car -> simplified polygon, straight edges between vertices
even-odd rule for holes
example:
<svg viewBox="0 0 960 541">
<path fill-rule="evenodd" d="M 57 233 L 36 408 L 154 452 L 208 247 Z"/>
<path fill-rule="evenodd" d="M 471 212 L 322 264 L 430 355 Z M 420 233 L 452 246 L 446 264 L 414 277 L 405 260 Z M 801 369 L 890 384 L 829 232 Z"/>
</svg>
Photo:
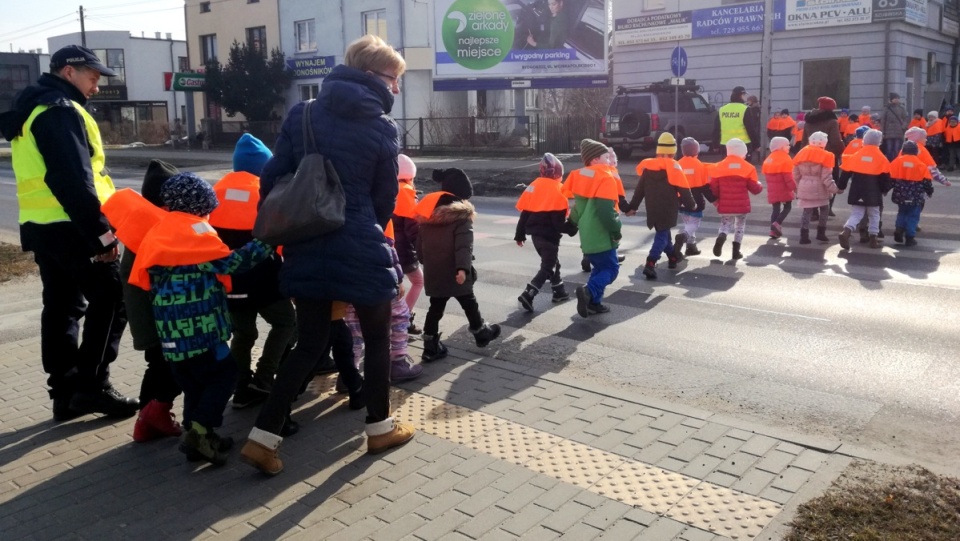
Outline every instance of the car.
<svg viewBox="0 0 960 541">
<path fill-rule="evenodd" d="M 655 147 L 658 138 L 662 132 L 675 133 L 678 141 L 687 136 L 693 137 L 703 144 L 711 146 L 716 110 L 702 94 L 703 90 L 693 79 L 687 79 L 683 85 L 675 86 L 668 80 L 634 88 L 618 87 L 601 122 L 600 141 L 613 148 L 620 159 L 627 159 L 634 151 L 649 151 Z"/>
</svg>

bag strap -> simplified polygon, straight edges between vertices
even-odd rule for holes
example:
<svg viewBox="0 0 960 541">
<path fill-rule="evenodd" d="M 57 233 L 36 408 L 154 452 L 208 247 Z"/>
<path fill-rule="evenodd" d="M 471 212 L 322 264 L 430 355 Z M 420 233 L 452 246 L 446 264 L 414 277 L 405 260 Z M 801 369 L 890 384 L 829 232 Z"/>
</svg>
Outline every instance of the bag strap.
<svg viewBox="0 0 960 541">
<path fill-rule="evenodd" d="M 302 124 L 304 148 L 304 154 L 318 153 L 315 138 L 310 119 L 310 111 L 315 100 L 313 99 L 307 101 L 303 113 Z"/>
</svg>

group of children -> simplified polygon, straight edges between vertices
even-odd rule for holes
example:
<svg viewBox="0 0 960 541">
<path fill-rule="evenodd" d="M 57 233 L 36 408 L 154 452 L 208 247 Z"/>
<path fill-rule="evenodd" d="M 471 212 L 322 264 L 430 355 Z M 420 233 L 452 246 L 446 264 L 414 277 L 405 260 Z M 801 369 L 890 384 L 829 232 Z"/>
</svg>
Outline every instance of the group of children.
<svg viewBox="0 0 960 541">
<path fill-rule="evenodd" d="M 125 247 L 123 263 L 127 309 L 135 349 L 144 351 L 147 367 L 140 390 L 142 408 L 134 426 L 133 439 L 138 442 L 183 435 L 179 448 L 190 461 L 204 460 L 217 465 L 224 464 L 233 442 L 214 431 L 223 423 L 223 412 L 232 395 L 235 409 L 261 403 L 269 394 L 276 371 L 296 342 L 298 331 L 293 301 L 279 293 L 278 278 L 282 262 L 281 250 L 255 239 L 252 233 L 259 200 L 259 174 L 272 154 L 257 138 L 244 133 L 234 151 L 234 169 L 212 186 L 193 173 L 182 172 L 158 159 L 150 162 L 140 194 L 130 189 L 117 191 L 102 207 Z M 417 168 L 407 156 L 399 155 L 399 194 L 394 216 L 384 233 L 394 250 L 394 259 L 410 283 L 406 296 L 394 299 L 391 332 L 391 380 L 402 381 L 417 378 L 424 368 L 411 362 L 406 346 L 411 335 L 424 334 L 424 362 L 443 358 L 448 351 L 440 341 L 439 323 L 449 297 L 455 297 L 466 313 L 477 345 L 483 347 L 500 335 L 500 326 L 483 321 L 473 290 L 477 275 L 472 263 L 474 207 L 469 203 L 473 188 L 467 175 L 457 168 L 433 172 L 442 189 L 419 200 L 413 182 Z M 349 394 L 350 409 L 363 409 L 363 378 L 359 371 L 363 345 L 358 324 L 348 305 L 334 302 L 331 318 L 331 348 L 340 375 L 337 386 Z M 412 309 L 422 290 L 430 297 L 430 307 L 422 332 L 413 322 Z M 255 368 L 251 354 L 257 337 L 257 317 L 265 320 L 270 328 Z M 288 413 L 280 436 L 290 436 L 299 429 Z M 171 406 L 183 392 L 182 424 L 177 422 Z"/>
</svg>

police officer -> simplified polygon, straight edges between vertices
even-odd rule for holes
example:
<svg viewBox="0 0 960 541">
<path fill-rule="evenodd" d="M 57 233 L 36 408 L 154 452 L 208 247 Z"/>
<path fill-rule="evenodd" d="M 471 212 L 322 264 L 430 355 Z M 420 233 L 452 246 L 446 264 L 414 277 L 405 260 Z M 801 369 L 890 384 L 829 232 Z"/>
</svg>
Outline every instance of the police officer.
<svg viewBox="0 0 960 541">
<path fill-rule="evenodd" d="M 747 93 L 744 87 L 736 86 L 732 91 L 729 103 L 721 107 L 715 120 L 712 143 L 715 150 L 719 148 L 722 156 L 726 156 L 726 144 L 729 139 L 738 138 L 745 142 L 750 149 L 751 139 L 745 121 L 748 106 L 743 102 Z"/>
<path fill-rule="evenodd" d="M 97 90 L 101 76 L 116 76 L 91 50 L 73 44 L 59 50 L 51 56 L 50 73 L 44 73 L 37 82 L 17 95 L 12 110 L 0 116 L 0 130 L 11 143 L 13 168 L 16 176 L 22 250 L 33 252 L 42 280 L 41 359 L 48 378 L 54 421 L 65 421 L 87 413 L 103 413 L 117 418 L 136 414 L 139 401 L 121 396 L 109 382 L 109 365 L 117 358 L 119 342 L 126 325 L 118 260 L 118 243 L 99 207 L 115 190 L 107 171 L 103 145 L 96 121 L 83 107 Z"/>
</svg>

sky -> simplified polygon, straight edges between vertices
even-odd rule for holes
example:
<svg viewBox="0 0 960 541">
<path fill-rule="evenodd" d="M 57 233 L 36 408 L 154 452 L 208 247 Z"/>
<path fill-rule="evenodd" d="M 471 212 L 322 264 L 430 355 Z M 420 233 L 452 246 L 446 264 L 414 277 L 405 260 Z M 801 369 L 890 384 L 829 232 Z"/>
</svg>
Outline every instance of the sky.
<svg viewBox="0 0 960 541">
<path fill-rule="evenodd" d="M 44 53 L 50 54 L 46 38 L 80 31 L 79 6 L 84 5 L 85 30 L 118 30 L 129 31 L 135 36 L 153 37 L 156 32 L 171 33 L 174 39 L 185 39 L 184 0 L 0 0 L 0 51 L 6 52 L 41 48 Z"/>
</svg>

